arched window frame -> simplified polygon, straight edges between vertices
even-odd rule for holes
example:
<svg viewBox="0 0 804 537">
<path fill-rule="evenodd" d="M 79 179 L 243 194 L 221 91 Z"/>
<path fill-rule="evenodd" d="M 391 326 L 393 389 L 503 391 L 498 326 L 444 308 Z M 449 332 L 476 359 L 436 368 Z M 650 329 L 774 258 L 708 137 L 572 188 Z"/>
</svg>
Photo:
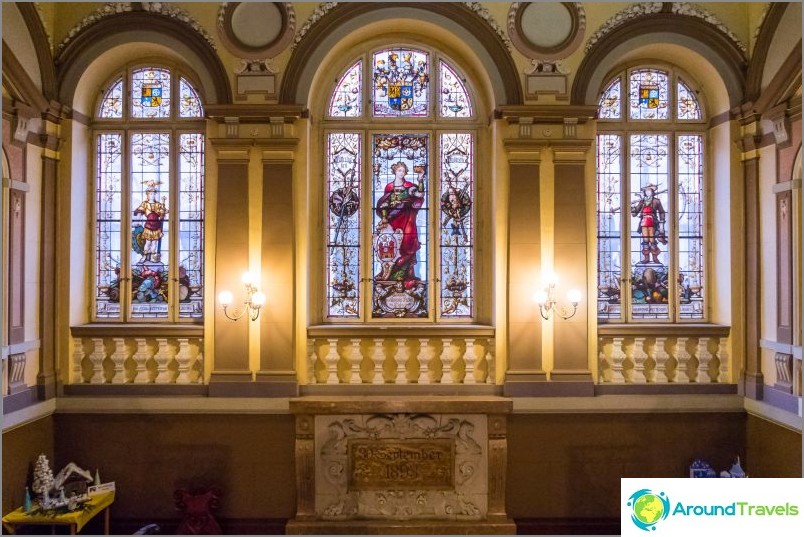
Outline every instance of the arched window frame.
<svg viewBox="0 0 804 537">
<path fill-rule="evenodd" d="M 322 195 L 322 213 L 325 229 L 320 238 L 323 254 L 323 269 L 319 300 L 315 300 L 317 313 L 324 324 L 343 324 L 360 325 L 405 323 L 412 324 L 471 324 L 487 317 L 485 298 L 479 294 L 475 284 L 483 270 L 479 259 L 477 212 L 479 170 L 477 155 L 482 142 L 478 136 L 482 125 L 478 111 L 480 104 L 472 82 L 468 79 L 459 63 L 439 50 L 418 43 L 404 42 L 390 42 L 364 49 L 341 64 L 326 91 L 326 102 L 322 103 L 321 137 L 322 157 L 321 173 Z M 430 140 L 428 160 L 434 171 L 428 174 L 426 187 L 431 194 L 428 203 L 428 314 L 426 318 L 372 318 L 371 309 L 372 304 L 371 287 L 372 274 L 371 227 L 373 208 L 361 207 L 359 307 L 359 317 L 328 316 L 327 237 L 327 139 L 331 133 L 360 133 L 362 182 L 361 200 L 372 200 L 370 176 L 371 160 L 371 137 L 375 134 L 427 134 Z M 472 181 L 474 186 L 471 225 L 473 230 L 472 249 L 473 266 L 471 295 L 472 299 L 471 315 L 464 317 L 444 317 L 441 311 L 441 289 L 440 285 L 441 261 L 439 240 L 440 210 L 440 137 L 449 133 L 470 133 L 472 137 L 473 165 Z M 390 49 L 414 49 L 427 53 L 430 61 L 428 98 L 429 110 L 425 117 L 377 117 L 373 111 L 373 58 L 375 53 Z M 464 118 L 445 117 L 440 114 L 440 61 L 445 62 L 460 79 L 471 103 L 471 116 Z M 333 116 L 329 114 L 331 100 L 341 79 L 358 61 L 362 62 L 361 85 L 361 114 L 356 117 Z"/>
<path fill-rule="evenodd" d="M 711 213 L 711 202 L 708 197 L 710 180 L 709 171 L 710 154 L 707 137 L 708 121 L 705 99 L 694 79 L 678 68 L 669 64 L 652 62 L 627 65 L 614 70 L 604 79 L 598 99 L 599 108 L 606 91 L 616 79 L 620 81 L 620 118 L 604 118 L 600 113 L 597 121 L 598 143 L 601 135 L 616 135 L 620 136 L 621 220 L 622 235 L 620 239 L 621 264 L 620 285 L 620 308 L 619 317 L 601 315 L 600 306 L 604 293 L 599 279 L 598 288 L 598 323 L 645 323 L 649 324 L 688 323 L 704 323 L 709 321 L 710 310 L 712 259 L 710 254 L 708 217 Z M 702 221 L 703 281 L 701 316 L 696 318 L 684 318 L 680 313 L 678 297 L 680 292 L 677 285 L 668 285 L 668 318 L 634 318 L 632 306 L 632 230 L 636 224 L 629 211 L 630 193 L 629 137 L 634 134 L 666 134 L 668 138 L 668 184 L 670 188 L 666 220 L 673 223 L 668 233 L 668 248 L 670 258 L 668 282 L 677 282 L 679 274 L 679 240 L 677 227 L 678 217 L 678 141 L 680 136 L 691 135 L 701 137 L 702 159 L 702 183 L 701 190 L 703 214 Z M 632 119 L 629 107 L 629 86 L 632 72 L 645 69 L 652 69 L 666 72 L 668 76 L 669 95 L 669 113 L 667 119 Z M 678 86 L 680 82 L 694 93 L 700 109 L 700 119 L 678 119 Z M 598 252 L 597 270 L 601 271 Z M 627 274 L 625 267 L 625 260 L 629 260 Z"/>
<path fill-rule="evenodd" d="M 206 293 L 204 285 L 204 254 L 203 237 L 205 233 L 204 202 L 205 195 L 204 180 L 205 171 L 204 154 L 206 123 L 204 116 L 204 98 L 198 78 L 175 64 L 159 59 L 146 58 L 128 64 L 109 77 L 99 92 L 91 124 L 92 137 L 91 148 L 92 173 L 89 179 L 92 236 L 91 247 L 92 285 L 90 290 L 91 318 L 93 322 L 114 323 L 181 323 L 198 324 L 203 322 L 204 298 Z M 131 151 L 132 137 L 138 133 L 169 134 L 169 180 L 167 200 L 167 234 L 170 247 L 168 268 L 167 311 L 164 316 L 135 316 L 132 311 L 133 296 L 131 267 L 137 262 L 131 258 L 137 255 L 131 251 L 132 207 L 131 176 L 132 156 Z M 99 287 L 97 210 L 98 212 L 97 189 L 100 136 L 110 134 L 121 135 L 121 178 L 120 245 L 119 312 L 116 317 L 101 314 L 98 307 Z M 183 284 L 179 276 L 179 261 L 181 253 L 179 244 L 180 222 L 179 192 L 180 184 L 180 139 L 181 135 L 199 135 L 201 160 L 200 172 L 201 220 L 200 272 L 190 286 L 200 288 L 200 300 L 195 301 L 192 313 L 184 315 L 180 312 L 179 297 Z M 164 69 L 170 72 L 170 117 L 156 118 L 137 118 L 132 115 L 132 73 L 144 68 Z M 200 102 L 201 117 L 180 117 L 180 79 L 188 83 Z M 122 118 L 100 117 L 106 94 L 122 79 Z"/>
</svg>

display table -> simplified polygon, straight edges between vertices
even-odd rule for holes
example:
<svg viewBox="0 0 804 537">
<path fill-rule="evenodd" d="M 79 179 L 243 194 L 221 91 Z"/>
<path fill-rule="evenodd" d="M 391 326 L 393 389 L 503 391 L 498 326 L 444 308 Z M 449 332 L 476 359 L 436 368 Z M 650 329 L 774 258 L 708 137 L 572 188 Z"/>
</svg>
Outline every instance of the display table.
<svg viewBox="0 0 804 537">
<path fill-rule="evenodd" d="M 87 503 L 87 509 L 50 516 L 46 514 L 37 514 L 31 515 L 24 512 L 22 507 L 5 515 L 2 519 L 2 523 L 8 534 L 15 534 L 17 526 L 28 525 L 66 525 L 70 527 L 70 534 L 75 535 L 91 520 L 100 513 L 104 512 L 104 534 L 109 535 L 110 518 L 109 509 L 115 498 L 115 491 L 95 495 Z"/>
</svg>

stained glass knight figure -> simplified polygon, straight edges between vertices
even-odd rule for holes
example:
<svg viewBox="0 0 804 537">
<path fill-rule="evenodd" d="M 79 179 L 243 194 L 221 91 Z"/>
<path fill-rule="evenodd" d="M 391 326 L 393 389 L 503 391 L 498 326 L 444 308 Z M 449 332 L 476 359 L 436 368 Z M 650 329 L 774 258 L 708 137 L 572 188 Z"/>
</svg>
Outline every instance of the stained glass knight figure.
<svg viewBox="0 0 804 537">
<path fill-rule="evenodd" d="M 133 249 L 142 256 L 141 262 L 160 262 L 161 241 L 163 236 L 163 222 L 168 210 L 165 204 L 168 199 L 164 195 L 161 202 L 156 199 L 158 195 L 157 182 L 148 180 L 145 191 L 145 199 L 133 212 L 133 216 L 145 215 L 145 223 L 136 225 L 133 231 Z"/>
<path fill-rule="evenodd" d="M 647 264 L 651 262 L 650 255 L 653 262 L 660 264 L 659 255 L 661 251 L 657 243 L 668 244 L 665 227 L 665 210 L 660 200 L 656 195 L 657 185 L 650 183 L 641 188 L 642 196 L 633 201 L 631 207 L 632 216 L 639 218 L 638 232 L 641 236 L 641 248 L 642 258 L 639 264 Z"/>
</svg>

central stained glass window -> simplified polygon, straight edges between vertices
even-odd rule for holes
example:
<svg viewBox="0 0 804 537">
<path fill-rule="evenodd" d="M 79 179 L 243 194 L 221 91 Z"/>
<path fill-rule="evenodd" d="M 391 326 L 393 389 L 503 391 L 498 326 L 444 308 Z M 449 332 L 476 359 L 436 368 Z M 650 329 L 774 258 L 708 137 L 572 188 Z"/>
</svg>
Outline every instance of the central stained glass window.
<svg viewBox="0 0 804 537">
<path fill-rule="evenodd" d="M 325 319 L 363 321 L 390 319 L 471 319 L 475 316 L 474 288 L 475 119 L 473 101 L 460 71 L 435 52 L 403 47 L 388 47 L 351 61 L 333 88 L 326 116 L 326 209 L 327 213 Z M 437 75 L 431 79 L 430 72 L 437 65 Z M 415 126 L 408 123 L 412 118 L 420 122 Z M 366 128 L 354 128 L 357 120 Z"/>
</svg>

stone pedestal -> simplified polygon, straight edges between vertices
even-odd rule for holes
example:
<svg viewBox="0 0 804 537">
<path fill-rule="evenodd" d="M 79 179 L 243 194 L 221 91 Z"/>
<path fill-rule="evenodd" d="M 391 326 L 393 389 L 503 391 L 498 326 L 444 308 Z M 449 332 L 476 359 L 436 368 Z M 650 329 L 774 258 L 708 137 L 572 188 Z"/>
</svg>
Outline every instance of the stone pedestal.
<svg viewBox="0 0 804 537">
<path fill-rule="evenodd" d="M 512 407 L 511 400 L 498 397 L 419 397 L 390 396 L 384 397 L 307 397 L 290 400 L 290 410 L 296 417 L 297 515 L 286 525 L 288 534 L 516 534 L 516 527 L 505 511 L 505 482 L 507 449 L 506 418 Z"/>
</svg>

